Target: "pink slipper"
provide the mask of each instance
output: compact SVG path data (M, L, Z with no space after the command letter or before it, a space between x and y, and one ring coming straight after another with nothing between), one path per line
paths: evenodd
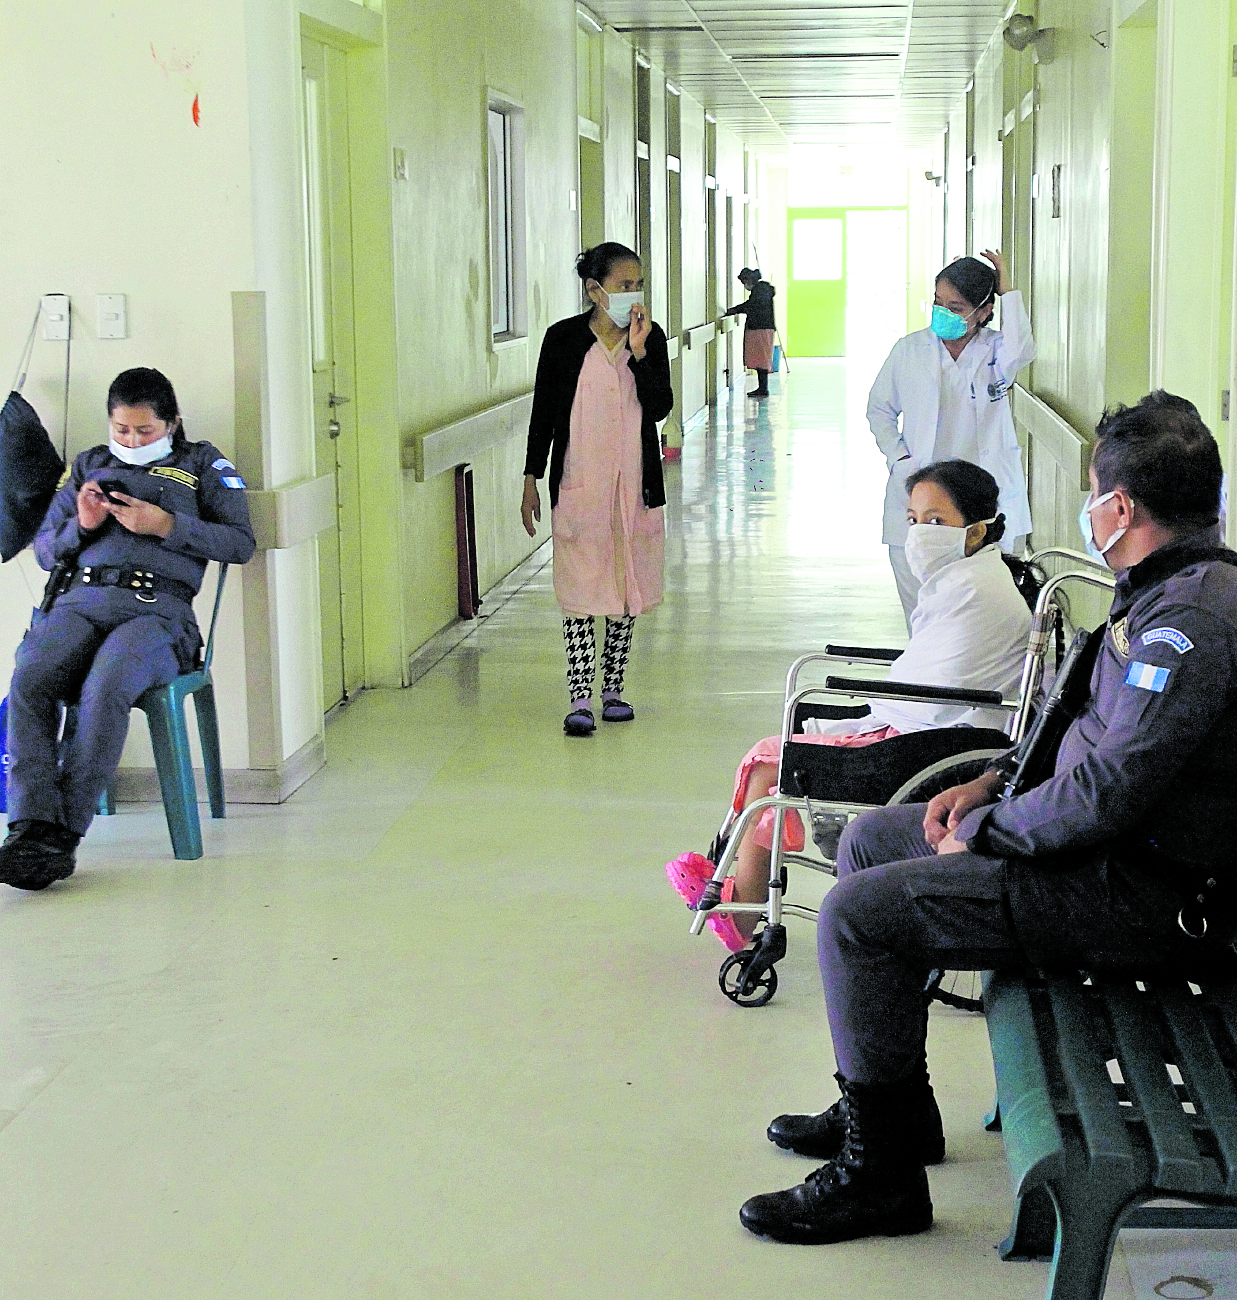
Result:
M666 874L674 888L693 910L707 883L711 878L715 870L715 865L702 855L694 852L688 852L666 864Z
M707 917L706 924L730 952L737 953L746 948L750 941L743 937L731 915L714 911ZM721 897L723 902L733 901L735 888L735 876L728 876L723 885Z

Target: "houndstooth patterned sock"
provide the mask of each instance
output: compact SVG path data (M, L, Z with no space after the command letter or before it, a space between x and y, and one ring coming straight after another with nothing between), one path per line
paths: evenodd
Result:
M596 655L593 617L563 616L563 632L567 658L567 681L571 702L592 696Z
M621 695L633 636L635 616L625 615L617 620L607 616L602 658L603 680L603 694Z

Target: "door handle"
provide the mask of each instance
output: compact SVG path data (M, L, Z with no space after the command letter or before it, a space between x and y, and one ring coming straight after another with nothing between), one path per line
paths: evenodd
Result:
M349 403L351 399L347 397L332 393L329 394L328 400L329 406L333 409Z

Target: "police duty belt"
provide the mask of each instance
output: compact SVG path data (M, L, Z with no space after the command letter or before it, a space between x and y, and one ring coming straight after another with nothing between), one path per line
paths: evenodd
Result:
M85 566L73 570L57 591L57 595L78 587L115 587L132 591L138 601L152 604L157 603L159 596L172 597L188 604L192 602L195 593L188 584L149 571L108 566Z

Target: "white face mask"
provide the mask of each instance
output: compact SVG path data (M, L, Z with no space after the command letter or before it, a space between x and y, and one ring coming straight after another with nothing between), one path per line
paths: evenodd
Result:
M631 308L638 304L643 304L645 296L643 292L608 292L603 289L603 293L607 293L607 302L603 308L615 324L621 328L627 328L631 322Z
M169 433L158 439L138 447L128 447L109 436L109 449L116 458L129 465L142 466L150 464L169 455L172 449L172 435Z
M960 527L935 524L910 523L905 549L908 566L921 583L934 573L951 563L966 556L967 535L974 524ZM990 525L996 522L994 517L980 522Z
M1097 560L1102 560L1107 564L1106 554L1128 531L1127 527L1118 527L1110 536L1103 547L1098 546L1094 538L1091 512L1115 496L1115 491L1111 491L1096 499L1092 500L1093 494L1089 493L1079 515L1079 526L1088 552Z
M954 527L945 525L913 523L909 526L905 549L907 562L914 576L922 583L932 574L953 561L963 558L965 554L967 527Z

